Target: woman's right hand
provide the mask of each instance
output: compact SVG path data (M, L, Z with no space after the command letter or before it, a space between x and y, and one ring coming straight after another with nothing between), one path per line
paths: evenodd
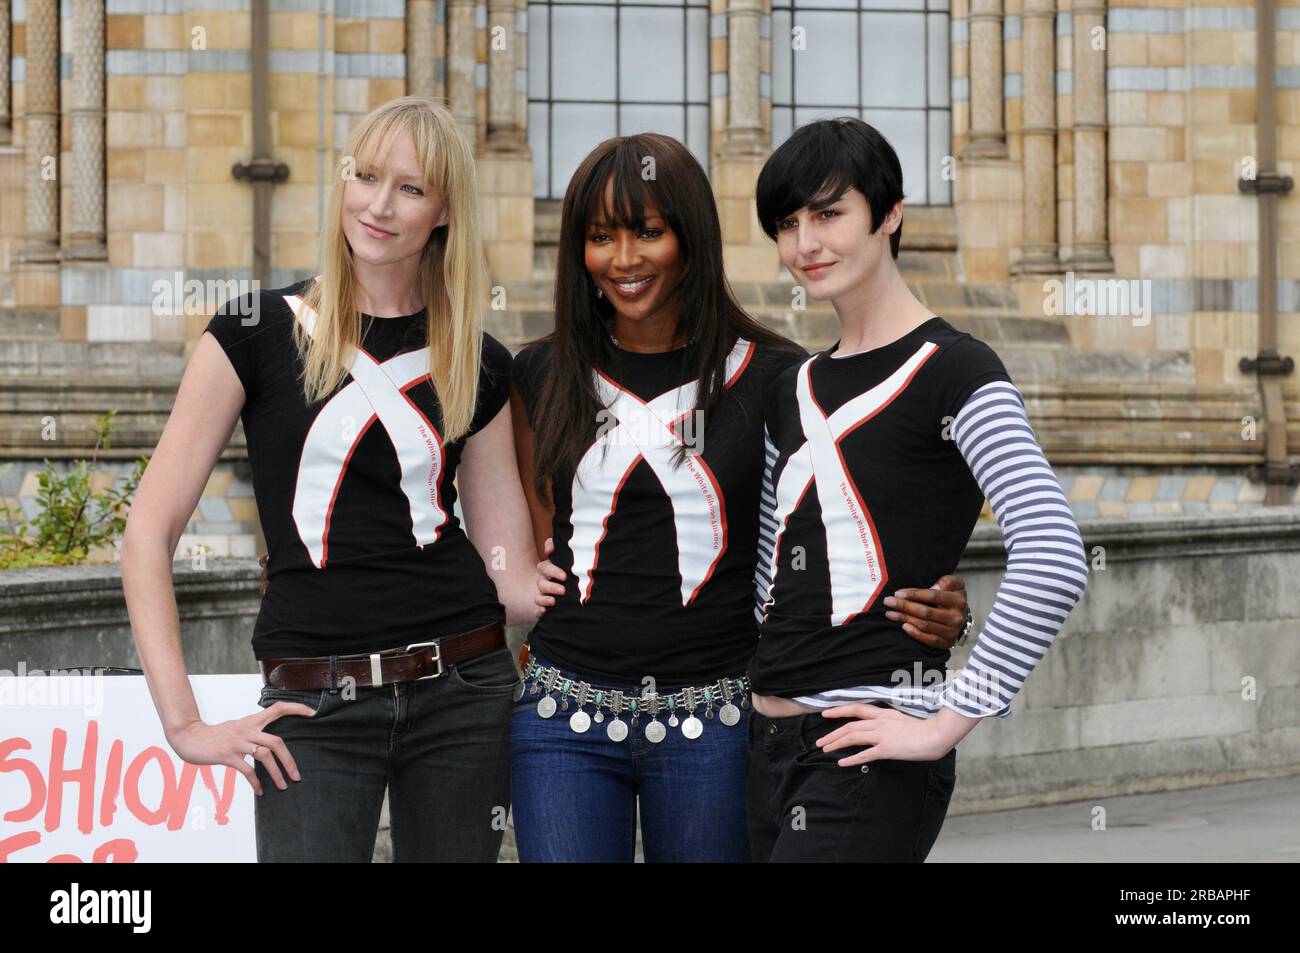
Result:
M198 720L186 726L167 740L177 755L188 763L199 765L225 765L241 772L259 796L263 793L255 768L244 759L250 754L262 764L280 790L287 789L280 764L294 781L301 781L297 766L281 737L264 732L265 727L274 720L289 715L312 717L315 713L309 706L295 702L277 701L265 709L241 718L210 725Z
M555 604L555 597L563 596L566 590L564 582L567 575L565 571L552 563L549 558L554 550L553 538L547 538L544 545L544 559L537 564L537 582L538 594L535 600L541 612L545 612L546 608Z

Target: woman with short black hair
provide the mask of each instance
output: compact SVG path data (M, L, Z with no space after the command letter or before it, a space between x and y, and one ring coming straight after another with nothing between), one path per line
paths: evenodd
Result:
M789 270L814 300L832 302L843 329L837 344L782 372L766 404L769 460L760 565L763 617L756 655L750 664L755 712L751 719L748 804L751 838L756 860L924 860L937 837L955 784L955 745L985 717L1008 714L1010 701L1051 643L1087 584L1081 537L1059 483L1036 441L1020 394L993 350L934 314L911 293L896 266L903 216L903 177L896 153L877 129L847 117L802 126L767 160L757 184L758 218ZM886 592L953 571L987 497L1007 543L1007 572L964 669L947 679L948 650L910 640L887 611Z

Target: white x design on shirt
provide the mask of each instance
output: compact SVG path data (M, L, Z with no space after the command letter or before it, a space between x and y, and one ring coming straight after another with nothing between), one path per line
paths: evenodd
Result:
M603 431L578 463L572 486L572 568L582 603L590 598L600 548L623 485L639 461L646 460L673 507L683 605L689 604L707 581L726 549L727 537L724 496L702 455L688 452L680 467L673 467L673 458L682 441L674 427L694 409L698 381L687 382L645 402L597 370L594 379L598 397L619 424ZM726 360L726 387L730 387L742 372L756 348L753 343L740 338Z
M396 450L401 475L400 488L408 501L414 541L420 547L436 541L448 517L439 499L439 483L445 456L440 434L403 390L428 378L429 352L427 347L397 355L381 363L362 349L356 349L348 369L353 380L331 397L320 410L305 439L296 481L292 517L313 564L323 569L328 558L329 521L349 460L367 430L378 419ZM285 299L309 335L314 337L316 315L296 294Z
M776 505L774 516L778 527L771 553L764 614L772 605L782 539L789 520L815 481L825 535L832 607L831 625L841 625L871 606L885 584L888 574L877 531L857 486L848 471L838 444L851 432L886 408L907 386L924 363L939 347L927 341L884 381L850 400L827 417L812 392L810 376L812 357L798 371L796 393L801 425L806 442L788 457L775 487Z

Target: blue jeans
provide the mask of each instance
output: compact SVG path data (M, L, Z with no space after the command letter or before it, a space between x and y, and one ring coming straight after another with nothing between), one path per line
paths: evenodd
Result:
M644 738L645 716L633 730L626 712L621 717L630 730L622 742L613 742L606 734L609 717L579 735L568 725L575 705L545 720L537 712L538 695L527 693L513 706L511 780L516 836L520 862L633 862L639 803L643 851L646 862L750 862L744 792L748 709L742 708L738 725L724 726L717 716L705 720L702 706L696 713L704 727L701 737L690 741L661 714L659 720L667 729L667 737L656 745ZM566 677L587 681L597 688L641 693L641 684L580 675L564 669ZM664 694L682 686L659 686ZM551 663L533 654L542 666ZM717 677L741 674L727 671Z
M298 766L302 780L294 783L285 772L287 791L278 789L259 761L255 766L264 794L254 799L258 862L368 862L372 859L384 795L388 792L394 861L497 861L509 806L509 712L518 677L509 651L503 648L451 666L441 678L355 689L355 700L328 690L298 691L264 688L258 704L265 708L278 701L301 702L316 711L315 717L287 715L269 723L265 730L282 738Z

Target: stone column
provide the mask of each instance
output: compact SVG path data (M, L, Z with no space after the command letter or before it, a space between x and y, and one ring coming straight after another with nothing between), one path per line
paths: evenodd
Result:
M726 155L758 155L765 151L767 143L760 112L760 58L759 54L760 20L764 12L764 0L730 0L727 6L727 83L728 117L720 149Z
M449 109L460 124L470 143L477 143L476 116L476 89L475 82L477 33L475 25L475 0L447 0L446 11L447 40L446 49L446 95Z
M11 0L0 0L0 146L12 142L11 83Z
M962 156L999 158L1007 155L1004 120L1003 75L1003 17L1001 0L971 0L969 17L970 135Z
M518 151L524 144L524 130L518 114L519 106L517 65L521 60L516 48L525 39L516 30L518 7L516 0L488 0L488 92L487 145L492 150Z
M488 0L486 41L488 77L485 147L477 160L478 178L485 252L493 285L510 281L527 281L532 277L535 236L532 155L527 143L526 91L521 89L522 68L526 62L527 24L525 18L526 0Z
M74 50L71 116L72 149L71 168L73 194L70 211L71 222L66 224L64 259L106 260L105 227L105 37L104 4L96 0L74 0L73 12Z
M407 94L435 98L441 98L436 72L437 45L436 0L407 0L406 13L407 43Z
M1107 170L1106 139L1107 127L1105 82L1106 52L1104 43L1094 50L1094 28L1105 26L1106 0L1075 0L1072 12L1073 36L1073 146L1074 168L1073 233L1071 265L1075 270L1113 271L1107 237Z
M1054 272L1060 269L1056 236L1056 168L1055 63L1055 0L1023 0L1021 45L1022 57L1023 228L1022 253L1015 269L1019 272Z
M727 35L710 37L709 75L726 75L725 110L719 109L714 90L710 88L711 114L724 116L722 127L716 129L719 152L711 157L711 175L721 221L725 265L728 276L743 301L749 293L743 283L784 280L778 256L757 223L754 200L756 182L771 145L770 129L764 126L760 78L765 69L770 70L770 57L764 62L764 43L789 42L788 37L764 41L761 36L762 19L770 16L770 0L710 0L710 22L724 21Z
M59 0L29 0L27 7L26 38L25 130L26 146L26 243L20 254L20 261L26 263L54 263L59 261L59 136Z

